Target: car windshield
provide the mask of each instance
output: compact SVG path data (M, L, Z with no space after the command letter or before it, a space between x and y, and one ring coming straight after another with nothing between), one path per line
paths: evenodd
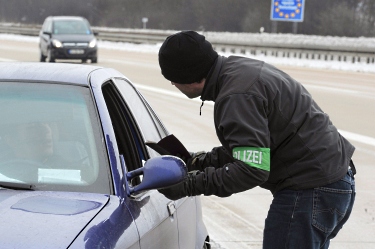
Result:
M53 34L82 34L86 35L92 33L89 25L86 21L82 20L55 20L53 26Z
M110 184L108 180L109 168L102 137L102 133L92 100L89 88L81 86L39 83L0 83L0 177L0 182L26 183L35 185L37 190L55 190L106 193L110 192Z

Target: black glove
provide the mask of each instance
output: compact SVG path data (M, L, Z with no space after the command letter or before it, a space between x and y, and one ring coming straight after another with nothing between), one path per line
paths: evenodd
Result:
M159 192L169 199L173 200L177 200L184 197L188 196L192 196L196 195L194 189L195 191L195 178L198 173L198 171L193 171L195 172L189 172L186 179L182 182L180 183L167 188L159 189L158 190Z
M198 170L201 171L203 170L202 165L206 156L206 152L202 151L201 151L194 153L189 153L191 154L191 158L190 158L185 162L189 172L192 171Z
M186 158L186 157L179 154L177 154L175 155L184 161L188 169L188 172L196 170L202 170L201 164L202 166L206 153L207 152L201 151L197 152L189 152L191 156L190 158Z

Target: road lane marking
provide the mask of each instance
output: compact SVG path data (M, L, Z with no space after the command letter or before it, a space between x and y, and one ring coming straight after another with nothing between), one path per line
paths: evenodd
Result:
M366 88L361 89L361 91L360 91L357 89L350 90L348 89L343 89L338 86L336 87L324 86L305 84L302 85L309 89L315 89L322 90L326 92L332 92L337 94L338 93L354 96L356 96L360 98L366 97L373 100L374 98L375 100L375 94L371 91L373 91L373 88L366 87Z
M100 62L106 62L119 64L123 64L128 65L141 67L145 68L156 69L160 69L159 65L155 65L154 63L149 63L138 61L121 60L111 59L100 59Z
M365 144L375 147L375 139L371 137L366 136L354 133L342 130L339 129L340 134L342 135L349 140L351 140Z
M5 58L0 58L0 61L3 62L14 62L17 60L13 60Z

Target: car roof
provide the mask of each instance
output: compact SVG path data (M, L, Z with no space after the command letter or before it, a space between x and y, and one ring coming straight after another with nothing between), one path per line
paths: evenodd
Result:
M86 18L79 16L50 16L49 18L53 19L54 20L86 20Z
M52 63L30 62L0 62L0 81L26 81L53 82L58 82L82 85L88 85L89 83L88 79L89 79L91 73L95 71L104 68L97 66L87 65L67 63Z

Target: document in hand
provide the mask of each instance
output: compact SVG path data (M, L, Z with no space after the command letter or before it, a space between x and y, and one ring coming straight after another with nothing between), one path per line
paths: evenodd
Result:
M190 153L187 150L183 144L172 134L171 134L158 141L160 142L147 141L146 144L148 146L157 152L162 155L171 155L187 159L191 157Z

